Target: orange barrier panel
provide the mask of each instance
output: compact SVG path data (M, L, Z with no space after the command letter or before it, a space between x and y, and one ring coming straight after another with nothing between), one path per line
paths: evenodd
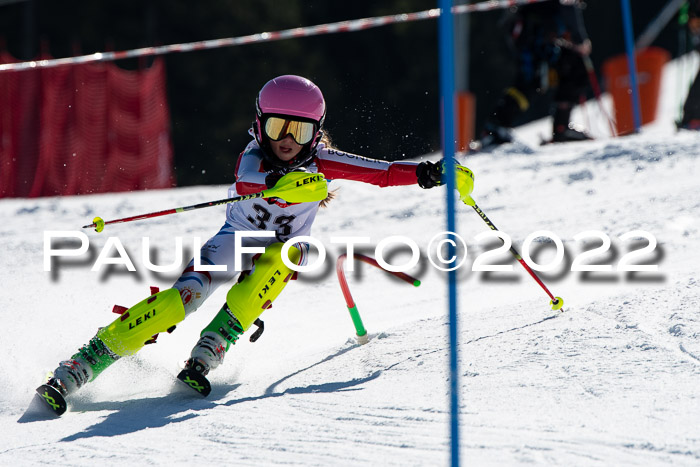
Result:
M657 106L659 98L663 66L670 60L670 53L663 49L654 47L650 47L636 53L637 79L639 89L641 118L642 125L652 122L656 117ZM602 68L606 83L607 91L612 95L615 113L616 126L618 135L634 133L633 107L627 56L623 54L611 58L605 61Z
M457 144L456 151L467 151L470 141L474 140L474 125L475 103L475 96L468 92L458 92L456 106L456 120L457 124L456 133Z

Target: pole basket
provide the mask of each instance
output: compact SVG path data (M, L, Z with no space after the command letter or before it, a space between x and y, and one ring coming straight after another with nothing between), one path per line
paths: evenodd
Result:
M363 323L356 305L351 294L346 277L345 278L344 263L347 258L347 254L343 254L338 257L336 265L336 270L339 283L346 302L349 313L356 330L357 341L361 346L369 341L369 337ZM355 254L354 258L364 262L395 276L404 281L417 287L421 284L419 280L407 274L400 272L393 272L385 269L374 259L368 256L360 254Z

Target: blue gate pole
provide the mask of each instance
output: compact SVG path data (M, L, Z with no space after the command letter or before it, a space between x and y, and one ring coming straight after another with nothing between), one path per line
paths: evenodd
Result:
M456 233L455 206L455 172L454 168L455 138L455 129L454 116L455 102L454 29L451 0L439 0L439 7L441 11L438 24L439 28L439 52L440 94L442 106L442 146L445 164L446 200L447 224L447 231ZM449 378L450 408L451 465L455 467L459 466L459 394L457 336L457 299L456 286L457 270L448 271L449 303ZM448 258L454 258L456 253L456 247L448 242Z
M631 96L633 108L633 120L635 132L638 132L641 126L640 100L637 80L635 50L631 13L631 9L629 0L621 0L623 25L630 80Z

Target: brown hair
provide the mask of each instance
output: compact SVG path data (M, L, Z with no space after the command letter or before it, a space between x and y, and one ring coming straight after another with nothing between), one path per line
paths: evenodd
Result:
M336 189L329 191L326 198L319 203L320 207L327 208L331 200L335 199L337 195L338 187ZM320 142L325 144L326 147L333 149L332 141L328 133L324 131Z

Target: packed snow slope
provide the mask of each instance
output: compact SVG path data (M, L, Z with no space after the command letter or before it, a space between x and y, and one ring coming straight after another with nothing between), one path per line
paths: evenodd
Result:
M168 465L225 463L239 465L444 465L449 462L448 329L445 276L427 260L430 239L445 228L444 188L429 190L412 187L379 188L350 182L334 182L338 198L319 214L313 234L327 249L326 263L317 271L301 275L263 315L267 329L256 344L244 338L229 352L225 364L210 375L213 391L206 400L181 391L174 378L201 331L226 299L224 286L170 335L165 335L133 357L121 360L69 400L70 410L61 418L42 419L35 411L26 411L43 376L115 318L113 304L131 306L149 294L148 285L170 287L178 273L153 273L144 267L142 240L149 236L153 262L166 265L176 260L175 238L181 236L188 262L194 237L208 238L223 224L223 206L105 228L103 234L89 232L90 250L80 257L60 259L49 273L44 270L44 231L76 231L98 214L106 220L226 197L226 186L193 187L161 191L43 199L0 200L1 277L4 292L0 317L0 464L5 465ZM554 260L556 269L540 274L553 293L565 299L564 313L552 312L547 295L505 251L485 262L513 265L513 272L474 272L475 257L497 246L493 238L475 239L489 228L471 208L459 204L458 231L468 245L468 258L458 272L461 453L464 465L522 465L599 466L700 465L700 314L698 231L700 227L700 133L673 130L674 93L670 93L659 121L633 136L612 139L596 127L596 141L539 147L547 121L518 129L519 143L459 159L476 173L474 198L490 219L522 249L525 238L537 231L547 230L563 241L564 258L556 262L554 244L541 237L532 242L531 255L540 265ZM368 236L372 242L357 250L372 256L380 240L395 235L410 237L420 248L420 262L410 272L423 282L417 289L361 262L347 277L371 340L359 346L335 274L335 259L344 250L329 239L340 236ZM118 237L136 268L135 274L120 266L90 271L109 236ZM620 259L650 244L647 237L619 238L640 229L658 242L651 251L630 259L632 264L658 265L657 272L620 272ZM604 244L600 236L611 238L611 249L579 262L612 266L608 272L571 272L572 265L581 254ZM386 256L395 265L408 261L407 249ZM578 118L600 119L594 102Z

